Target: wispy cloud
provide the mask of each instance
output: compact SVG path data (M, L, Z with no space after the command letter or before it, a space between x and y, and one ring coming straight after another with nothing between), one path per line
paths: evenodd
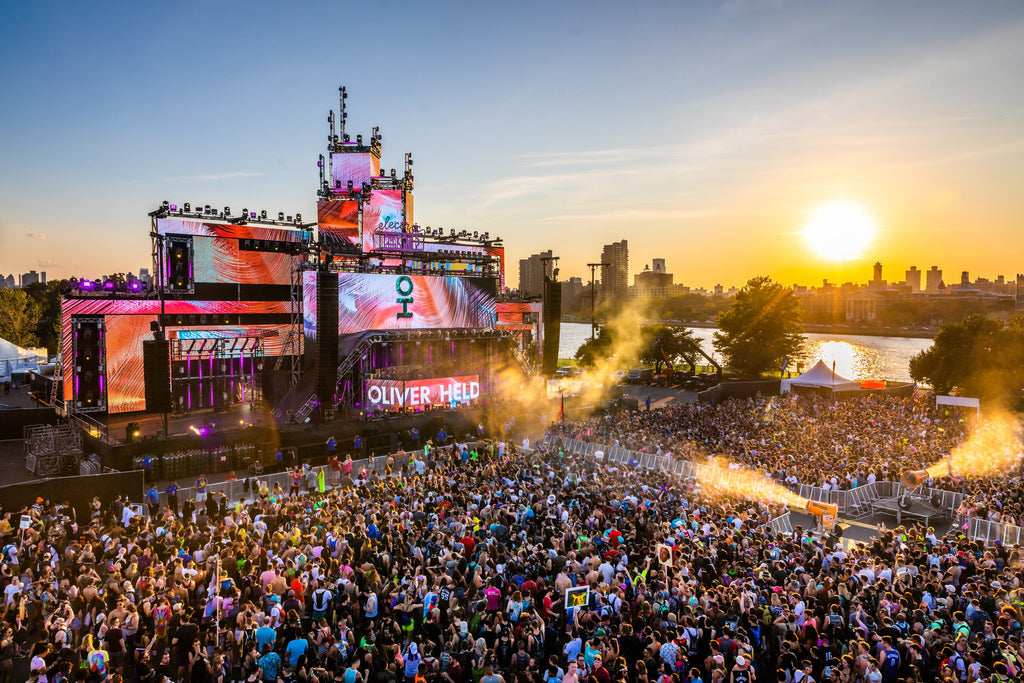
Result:
M48 268L62 267L62 264L52 260L48 259L39 259L37 262L37 267Z
M203 174L188 176L173 177L165 179L168 182L197 181L217 181L241 178L257 177L267 175L263 172L245 171L231 171L217 174Z
M26 235L30 238L35 239L41 241L45 241L47 237L44 233L40 233L32 231L27 231Z

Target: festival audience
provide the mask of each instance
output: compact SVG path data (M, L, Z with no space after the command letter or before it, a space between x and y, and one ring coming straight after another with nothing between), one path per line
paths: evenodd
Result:
M170 508L126 518L112 505L98 505L89 519L80 519L69 504L44 501L24 511L2 511L0 683L27 675L32 681L342 681L349 683L665 683L783 681L787 683L1021 680L1024 564L1019 547L974 542L954 532L941 538L921 527L881 528L872 543L849 546L802 531L774 535L766 523L782 510L772 501L745 500L703 484L651 472L584 462L544 447L523 455L503 443L480 441L450 445L338 478L337 487L300 477L291 491L255 485L253 499L180 513ZM842 486L927 463L962 439L964 428L954 416L937 415L918 402L876 398L857 406L812 400L765 399L626 414L560 426L558 432L680 456L722 452L747 464L820 485L837 468ZM30 528L18 530L19 514L31 515Z

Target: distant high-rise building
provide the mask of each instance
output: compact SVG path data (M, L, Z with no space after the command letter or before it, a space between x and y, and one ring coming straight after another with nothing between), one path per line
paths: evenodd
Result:
M146 290L150 289L152 285L152 278L148 268L142 268L139 272L138 279L143 285Z
M933 265L930 270L926 272L926 293L933 294L939 293L942 282L942 270L938 269L938 267Z
M1024 313L1024 274L1017 274L1016 279L1016 289L1015 312L1018 313Z
M574 310L579 304L582 294L584 286L582 278L578 277L570 277L568 280L562 281L562 304L563 312Z
M966 271L962 271L961 278L960 286L967 288L971 286L969 275L969 271L964 270Z
M551 263L542 259L552 259L552 250L532 255L526 259L521 259L519 263L519 292L521 296L544 296L544 281L545 275L550 273Z
M628 246L627 239L603 246L601 262L611 265L601 267L601 279L602 291L606 297L625 298L628 294L628 279L629 267Z
M904 284L910 288L911 293L920 293L922 280L922 272L918 270L916 266L912 266L909 270L906 271Z
M29 272L22 275L21 278L21 287L23 288L40 282L39 273L34 270L30 270Z
M669 297L669 288L673 283L674 275L666 272L665 259L654 259L651 268L647 268L643 271L634 275L634 285L632 293L635 299L659 299Z

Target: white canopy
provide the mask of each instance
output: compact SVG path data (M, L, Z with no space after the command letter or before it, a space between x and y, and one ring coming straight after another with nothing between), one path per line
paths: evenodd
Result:
M13 372L24 372L28 370L38 370L39 366L40 356L9 341L0 338L0 381L11 381Z
M798 377L782 380L780 393L788 393L794 387L828 388L837 391L859 391L861 387L859 382L848 379L833 373L832 369L820 359L814 366Z

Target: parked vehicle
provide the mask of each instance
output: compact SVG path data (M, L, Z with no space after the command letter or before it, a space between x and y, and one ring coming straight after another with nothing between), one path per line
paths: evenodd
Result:
M643 367L630 370L626 377L626 381L632 384L647 383L653 380L653 370L650 368Z

